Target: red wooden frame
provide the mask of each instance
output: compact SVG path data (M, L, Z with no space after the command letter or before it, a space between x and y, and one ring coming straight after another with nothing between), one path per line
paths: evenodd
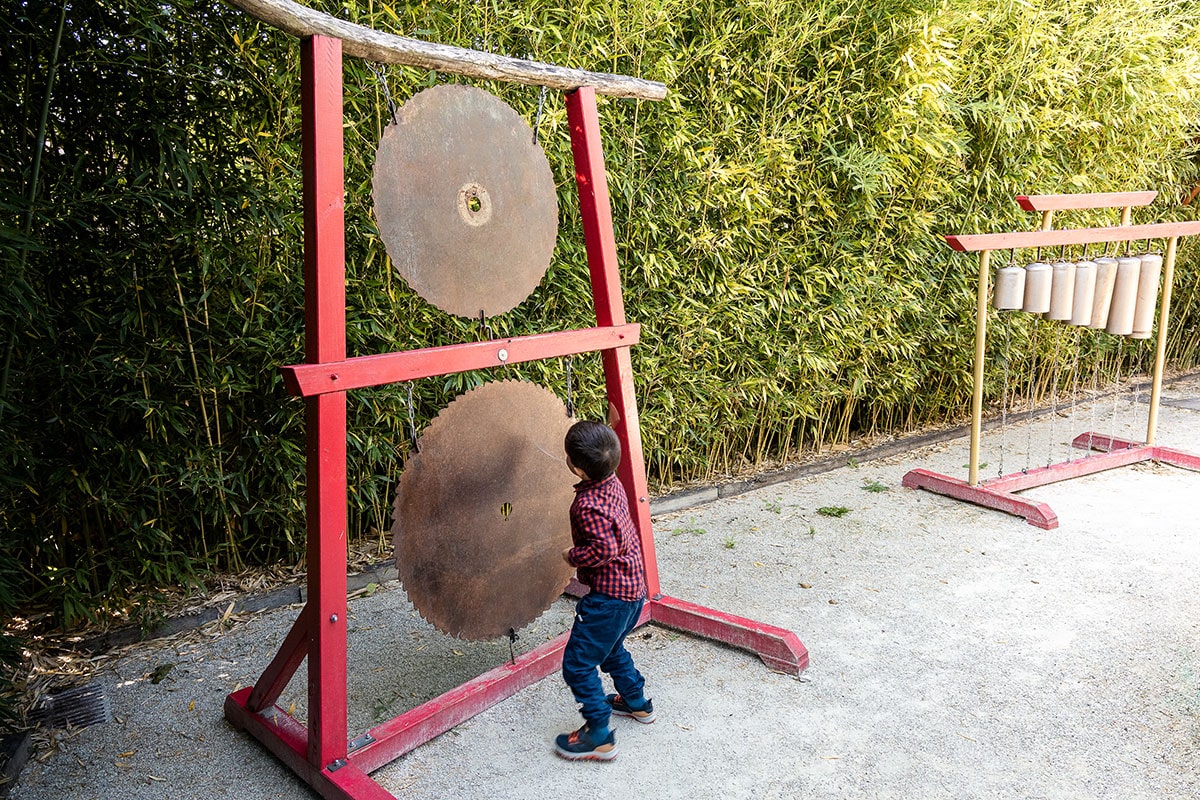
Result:
M600 350L608 397L619 416L613 423L625 453L619 472L640 535L650 596L641 619L757 653L770 668L796 675L808 665L808 651L792 632L662 595L654 545L629 348L639 340L639 327L626 323L594 90L584 86L565 95L597 328L347 359L345 348L344 233L341 42L329 37L302 39L302 90L305 206L306 363L282 368L289 391L305 398L308 436L307 468L308 600L287 637L255 686L230 694L224 703L227 720L254 736L321 795L332 800L385 800L392 797L369 777L369 773L560 668L567 633L371 730L351 742L348 737L346 599L346 394L348 390L486 367ZM308 728L302 725L274 703L306 657L308 662Z

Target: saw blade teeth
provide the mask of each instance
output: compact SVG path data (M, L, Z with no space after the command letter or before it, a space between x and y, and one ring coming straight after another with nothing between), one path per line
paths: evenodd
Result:
M561 551L571 544L568 509L573 498L574 477L567 469L561 443L571 422L561 399L545 388L523 379L503 379L478 386L456 397L436 415L419 438L417 452L409 457L397 482L392 531L397 568L406 594L423 619L440 631L465 640L496 639L539 618L568 585L573 571L561 558Z
M397 111L396 123L386 127L378 145L372 177L372 193L378 230L394 268L419 296L445 312L468 318L490 317L513 309L536 289L548 268L556 243L558 219L557 191L550 164L527 122L507 104L484 90L464 85L443 84L418 92Z

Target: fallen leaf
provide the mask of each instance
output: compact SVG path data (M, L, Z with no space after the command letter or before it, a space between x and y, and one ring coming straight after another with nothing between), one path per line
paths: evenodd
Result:
M830 598L828 601L829 604L834 605L838 604L838 600Z
M812 588L812 584L808 583L800 583L799 586L803 589L810 589Z
M194 700L192 700L189 704L188 709L189 713L195 710L195 706L196 704Z
M118 758L121 759L129 758L136 754L136 750L131 750L118 754Z

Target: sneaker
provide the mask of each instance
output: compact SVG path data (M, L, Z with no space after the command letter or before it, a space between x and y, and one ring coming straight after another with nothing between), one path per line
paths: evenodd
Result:
M635 710L624 701L619 694L609 694L607 698L612 708L612 713L619 716L629 717L643 724L649 724L654 722L656 718L652 701L647 699L643 708Z
M555 748L558 755L569 760L598 760L605 761L614 759L617 754L614 732L610 730L607 738L602 741L595 741L592 737L591 732L586 724L579 729L568 734L561 734L556 737Z

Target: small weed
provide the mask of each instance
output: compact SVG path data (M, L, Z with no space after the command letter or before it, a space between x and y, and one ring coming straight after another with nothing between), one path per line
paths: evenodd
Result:
M735 538L731 535L727 535L724 540L724 545L726 549L732 549L736 546L736 542Z
M858 469L859 465L855 457L851 457L847 462L847 466L852 469Z
M988 462L983 462L978 465L978 469L983 469L988 466ZM962 464L962 468L967 469L971 468L969 463Z
M782 507L778 499L775 501L764 501L764 510L779 514L781 513Z
M676 528L671 531L671 536L677 536L685 534L699 535L703 535L707 533L705 529L697 526L694 518L690 518L687 525Z
M817 513L824 516L833 517L841 517L849 513L850 509L843 506L825 506L817 509Z
M866 480L862 487L866 491L876 493L886 492L890 490L890 486L874 480Z

